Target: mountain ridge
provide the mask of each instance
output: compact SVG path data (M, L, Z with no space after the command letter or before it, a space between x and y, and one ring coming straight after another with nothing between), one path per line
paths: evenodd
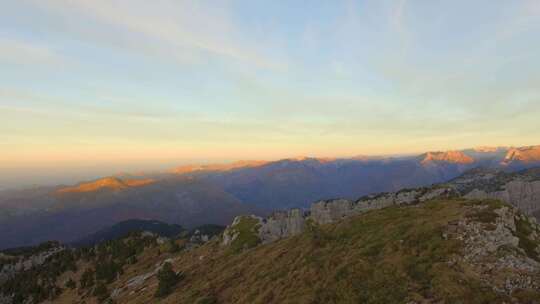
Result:
M480 152L469 149L451 153L431 153L429 165L422 164L425 156L341 158L334 159L314 158L284 159L272 162L259 161L239 162L217 166L193 167L183 173L168 172L143 176L125 175L85 182L70 186L42 187L25 190L0 192L0 246L14 247L35 244L50 239L71 241L97 231L116 222L132 218L153 219L181 225L188 228L203 224L224 225L243 212L252 211L260 215L266 215L273 211L292 208L309 208L309 202L339 197L350 200L375 193L397 191L404 188L415 188L448 181L471 169L479 167L494 168L509 172L513 172L539 165L529 157L526 162L521 161L522 157L512 159L508 165L499 164L512 148L523 152L540 150L539 146L532 147L484 149ZM475 160L472 164L467 157Z
M113 190L120 190L125 189L131 187L139 187L152 184L156 181L150 178L144 179L121 179L117 177L112 176L108 177L100 178L94 181L88 182L83 182L73 186L64 187L55 191L59 194L72 193L90 192L97 191L101 190L105 188Z

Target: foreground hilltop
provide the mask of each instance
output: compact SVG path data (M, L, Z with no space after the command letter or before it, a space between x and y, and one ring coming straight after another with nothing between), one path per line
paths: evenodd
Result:
M497 200L463 198L458 189L446 184L428 188L413 189L365 197L354 202L343 200L320 201L314 204L309 212L294 210L275 214L271 217L239 216L220 236L183 238L167 239L141 234L91 247L73 250L58 246L36 256L48 255L48 260L26 272L20 272L3 284L2 291L27 287L36 290L45 282L53 282L55 287L48 286L46 298L53 303L239 303L536 303L540 300L540 229L535 220L511 205ZM17 257L3 256L3 263L8 269ZM5 296L0 303L24 303ZM12 280L28 278L22 285L16 285Z

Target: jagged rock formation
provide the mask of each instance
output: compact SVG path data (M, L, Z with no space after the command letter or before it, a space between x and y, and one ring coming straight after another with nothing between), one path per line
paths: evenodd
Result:
M308 211L297 209L275 212L267 218L252 217L258 221L257 234L262 243L269 243L287 237L299 234L305 230L307 220L311 220L318 224L329 224L344 218L374 209L380 209L394 205L400 205L426 201L438 197L462 196L468 199L496 199L513 205L527 215L531 215L540 220L540 167L516 173L508 173L500 170L486 169L475 169L446 184L428 188L408 189L397 192L385 193L363 197L356 201L341 199L319 201L311 205ZM233 240L231 235L230 239L224 238L224 244L228 244ZM230 227L234 226L240 222L236 219ZM225 235L229 237L227 230Z
M540 220L540 169L531 169L517 173L506 173L501 171L487 170L474 170L448 183L465 197L473 199L484 199L488 198L501 200L515 206L528 215L532 215Z
M430 188L408 189L393 193L385 193L364 197L354 202L349 200L341 199L320 201L312 204L310 210L305 212L300 209L293 209L286 211L278 211L266 218L254 216L249 217L251 220L257 222L253 226L252 232L256 233L262 243L269 243L284 238L300 234L305 230L307 221L310 220L317 224L327 224L335 222L347 217L355 215L371 210L380 209L395 205L414 204L412 203L423 202L434 198L449 197L457 195L453 188L435 187ZM230 226L224 231L223 238L223 245L230 245L240 234L237 228L243 222L242 219L246 219L246 216L241 216L236 218Z
M529 182L525 181L514 180L503 185L503 191L486 192L479 189L475 189L466 195L467 198L481 199L486 198L498 199L509 203L517 207L527 214L532 215L537 213L540 209L540 181Z
M275 212L268 218L261 220L261 225L259 229L259 233L260 237L264 243L275 241L281 238L296 235L302 232L305 226L306 216L302 210L298 209L291 209L293 210Z

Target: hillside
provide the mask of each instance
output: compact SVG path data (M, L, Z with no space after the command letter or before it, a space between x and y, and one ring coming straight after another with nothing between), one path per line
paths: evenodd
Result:
M261 244L259 219L252 217L239 217L226 231L223 238L215 238L200 246L186 246L188 240L174 241L182 250L176 252L152 238L131 238L105 243L93 249L74 252L75 265L65 268L55 280L59 287L72 280L76 286L62 289L55 294L53 303L96 303L97 297L104 300L110 297L117 303L437 303L536 303L540 298L540 228L535 221L513 208L498 201L440 197L421 203L406 203L347 216L326 224L319 224L320 220L309 216L304 230L295 235ZM178 275L168 294L157 298L158 275L168 262ZM101 264L113 266L110 274L101 268ZM227 240L226 235L236 235Z
M225 303L417 303L425 301L437 301L477 303L501 303L511 299L540 299L540 287L525 283L527 278L539 279L538 251L527 256L529 242L518 228L504 230L505 223L514 223L514 212L493 201L435 200L420 206L387 208L352 217L336 223L321 226L315 225L297 236L233 254L214 243L193 253L188 257L204 256L209 259L192 265L189 259L182 259L174 265L187 277L164 303L188 303L196 298L198 294L211 296ZM242 244L249 247L251 243L247 233L232 243L232 248L242 248ZM528 227L529 223L518 216L515 225ZM538 249L540 244L537 239L534 244ZM504 281L513 282L505 287ZM498 262L494 257L504 257ZM513 233L523 238L514 238Z

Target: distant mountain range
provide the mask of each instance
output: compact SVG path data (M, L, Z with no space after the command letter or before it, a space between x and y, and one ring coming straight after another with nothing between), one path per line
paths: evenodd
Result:
M190 228L210 223L215 224L227 224L239 213L251 212L260 214L254 207L243 203L220 188L203 181L184 176L172 176L141 185L130 184L118 178L108 178L71 187L57 187L32 189L24 191L7 191L0 194L0 248L7 248L39 243L45 240L58 240L64 243L68 243L124 220L135 219L157 220ZM87 190L93 188L92 192Z
M48 240L57 240L68 243L124 220L137 219L157 220L190 228L205 224L227 225L236 215L249 213L264 215L273 210L297 207L306 208L314 201L339 197L351 199L372 193L395 191L403 188L418 187L448 181L473 168L490 168L511 172L533 167L540 166L540 146L518 148L506 147L470 149L456 151L430 152L415 156L399 157L360 157L336 159L302 158L273 161L248 161L219 165L184 166L159 174L136 176L114 176L70 186L45 187L22 190L0 190L0 248L4 248L36 244Z

